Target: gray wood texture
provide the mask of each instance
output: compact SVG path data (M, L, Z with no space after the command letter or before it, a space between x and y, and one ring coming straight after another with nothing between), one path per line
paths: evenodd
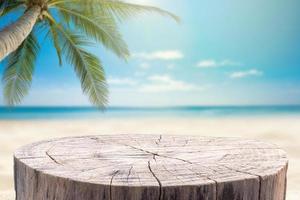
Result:
M57 139L39 142L25 146L16 151L14 156L15 172L15 187L17 200L285 200L286 176L288 160L285 152L274 145L259 141L234 138L222 138L187 136L135 135L103 135L101 136L88 136Z

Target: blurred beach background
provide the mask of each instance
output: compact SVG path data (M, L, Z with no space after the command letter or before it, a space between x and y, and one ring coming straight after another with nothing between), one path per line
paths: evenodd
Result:
M1 199L13 199L14 194L13 187L13 153L15 149L25 144L40 140L60 137L80 135L123 134L168 134L231 137L253 138L276 144L283 148L289 155L288 187L287 200L298 200L300 195L300 174L299 170L300 166L300 156L299 152L300 136L300 106L203 106L201 107L141 107L137 108L129 107L115 107L109 108L104 112L88 107L25 107L9 109L10 108L0 108L0 145L1 149L0 154L0 195Z
M127 0L133 3L158 6L174 13L182 18L180 24L157 15L140 15L120 24L120 29L131 52L131 57L125 62L119 59L101 45L87 48L101 59L106 75L110 93L108 108L104 111L93 108L86 97L82 93L81 87L72 66L63 59L63 67L59 67L57 56L51 41L45 40L45 33L39 33L38 39L41 43L41 52L37 59L31 90L19 107L11 108L5 107L4 95L0 95L0 122L0 200L14 199L13 172L13 153L18 147L36 141L52 138L81 135L122 134L171 134L252 138L276 144L285 150L289 157L287 200L300 200L300 194L300 45L300 0L275 0L224 0ZM0 28L17 19L18 15L8 15L0 21ZM3 75L5 65L0 63L0 75ZM3 88L1 84L0 93L2 94Z

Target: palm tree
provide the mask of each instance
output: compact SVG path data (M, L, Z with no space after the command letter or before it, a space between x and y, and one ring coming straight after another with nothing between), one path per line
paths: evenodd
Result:
M36 32L40 29L47 29L47 39L51 40L56 50L60 66L62 64L63 58L74 67L75 72L80 80L82 89L84 94L88 95L90 102L97 106L104 107L107 103L107 89L104 71L100 61L97 57L83 48L90 45L94 42L100 43L119 57L126 60L129 56L129 51L126 44L122 38L117 26L119 22L135 14L146 12L153 12L169 16L178 21L178 17L164 10L155 7L133 4L119 0L1 0L0 5L0 18L10 13L14 12L23 14L20 18L0 31L0 61L5 60L5 68L3 76L4 90L4 97L7 104L11 105L15 105L21 102L24 96L28 93L32 80L35 64L40 48Z

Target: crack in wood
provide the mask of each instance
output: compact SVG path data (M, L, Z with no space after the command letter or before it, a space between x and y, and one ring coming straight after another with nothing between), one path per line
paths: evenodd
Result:
M61 165L63 165L59 162L53 157L47 152L49 151L46 151L46 155L53 161L57 164Z
M148 166L149 170L152 175L156 180L159 185L159 200L162 200L162 183L161 182L154 172L151 167L151 162L149 159L148 164Z
M153 160L157 161L156 160L156 154L153 154Z
M160 137L154 142L158 145L160 144L162 139L162 135L158 136Z
M130 147L137 150L150 154L154 156L157 156L165 158L173 159L178 160L192 164L190 161L184 159L173 157L168 156L156 153L146 150L142 149L143 148L138 148L134 146L120 143L118 144L124 145L128 147Z
M64 165L58 161L52 156L51 156L49 152L53 147L51 148L47 151L45 153L49 158L57 164L60 165Z
M186 139L184 144L183 145L184 148L187 144L188 146L188 144L190 140L188 139Z
M131 174L133 167L134 166L131 166L128 172L127 177L127 182L129 185L129 178Z
M102 142L103 144L103 142L100 138L96 137L90 137L90 139L98 142Z
M262 185L262 181L263 181L261 176L259 176L259 187L258 196L258 200L261 200L261 193ZM284 199L285 199L285 198L284 197Z
M110 198L108 199L112 200L112 185L114 177L121 171L119 170L115 171L114 171L111 178L110 183Z

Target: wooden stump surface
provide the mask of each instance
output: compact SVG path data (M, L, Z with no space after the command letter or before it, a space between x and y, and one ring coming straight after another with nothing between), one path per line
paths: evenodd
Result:
M233 138L222 138L187 136L135 135L104 135L102 136L92 136L65 138L39 142L25 146L15 152L15 185L17 200L281 200L285 200L287 161L286 153L274 145L258 141Z

